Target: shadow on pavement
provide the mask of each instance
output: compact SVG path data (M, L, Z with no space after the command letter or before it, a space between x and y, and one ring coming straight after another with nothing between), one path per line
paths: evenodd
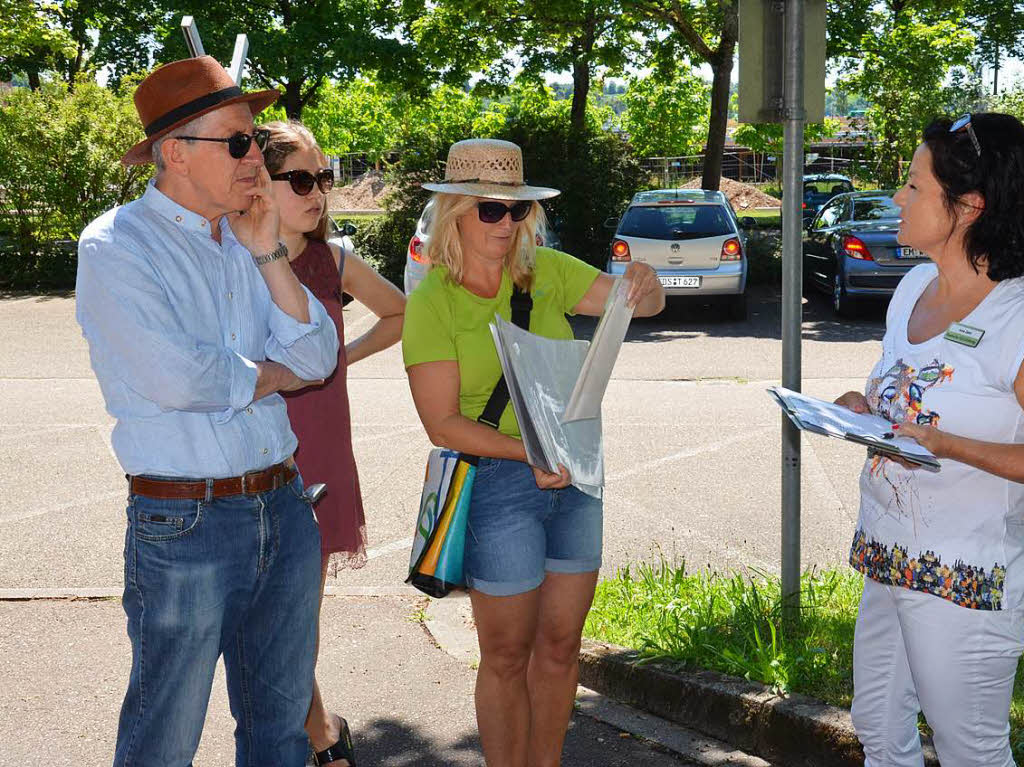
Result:
M654 317L633 319L626 337L628 342L656 343L691 337L712 337L781 339L781 291L759 285L748 290L748 318L742 322L728 319L723 306L709 299L669 299L665 311ZM803 300L803 340L856 342L882 340L887 301L865 302L852 318L838 317L832 312L828 298L822 295L813 294ZM570 319L576 338L590 339L596 326L597 318L577 316Z
M385 767L449 767L453 765L475 765L481 762L479 740L474 736L465 736L449 747L438 748L436 735L426 735L416 726L395 718L379 718L360 728L355 737L358 761ZM446 723L438 721L439 727L444 728Z

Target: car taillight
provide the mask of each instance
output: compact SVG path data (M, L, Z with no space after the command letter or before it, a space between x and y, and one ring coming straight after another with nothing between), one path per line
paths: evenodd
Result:
M631 258L628 244L621 240L614 240L611 249L611 257L612 261L630 261Z
M855 236L849 235L843 237L842 242L842 247L846 255L853 258L861 260L874 260L870 251L864 242Z
M732 238L725 241L722 246L720 260L724 262L731 261L740 261L742 256L742 248L740 242L737 238Z
M806 209L808 207L806 202L802 202L802 209Z
M422 253L423 248L423 244L421 240L418 236L414 236L410 241L409 246L409 256L413 261L424 264L425 260Z

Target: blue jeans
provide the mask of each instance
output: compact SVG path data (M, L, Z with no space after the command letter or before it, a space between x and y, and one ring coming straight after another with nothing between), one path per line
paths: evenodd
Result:
M298 476L288 485L267 493L202 500L161 500L135 495L129 497L125 553L125 586L123 602L133 654L129 685L121 710L114 767L189 767L201 736L218 657L224 654L231 711L236 721L236 766L302 767L309 749L304 724L311 698L315 659L320 571L320 537L310 504L302 496L303 482Z
M513 460L480 458L473 484L465 547L465 570L468 587L492 596L508 596L528 592L540 586L547 572L576 574L597 571L601 566L603 509L602 501L585 494L573 486L555 490L540 490L529 464Z

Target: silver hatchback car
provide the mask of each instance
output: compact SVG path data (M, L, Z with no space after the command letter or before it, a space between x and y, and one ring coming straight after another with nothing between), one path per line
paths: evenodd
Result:
M742 320L746 315L745 289L747 276L746 239L727 197L720 191L669 189L637 193L617 223L606 271L614 275L622 275L631 260L646 263L654 268L667 296L722 296L731 317Z

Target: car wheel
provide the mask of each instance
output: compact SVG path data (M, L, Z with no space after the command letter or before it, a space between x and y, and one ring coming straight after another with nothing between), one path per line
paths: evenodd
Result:
M854 310L854 299L850 297L845 288L841 274L838 271L834 276L832 294L832 307L835 314L842 317L850 317Z
M747 300L745 294L739 294L730 296L726 299L726 315L730 320L739 321L746 320L748 315L747 308Z

